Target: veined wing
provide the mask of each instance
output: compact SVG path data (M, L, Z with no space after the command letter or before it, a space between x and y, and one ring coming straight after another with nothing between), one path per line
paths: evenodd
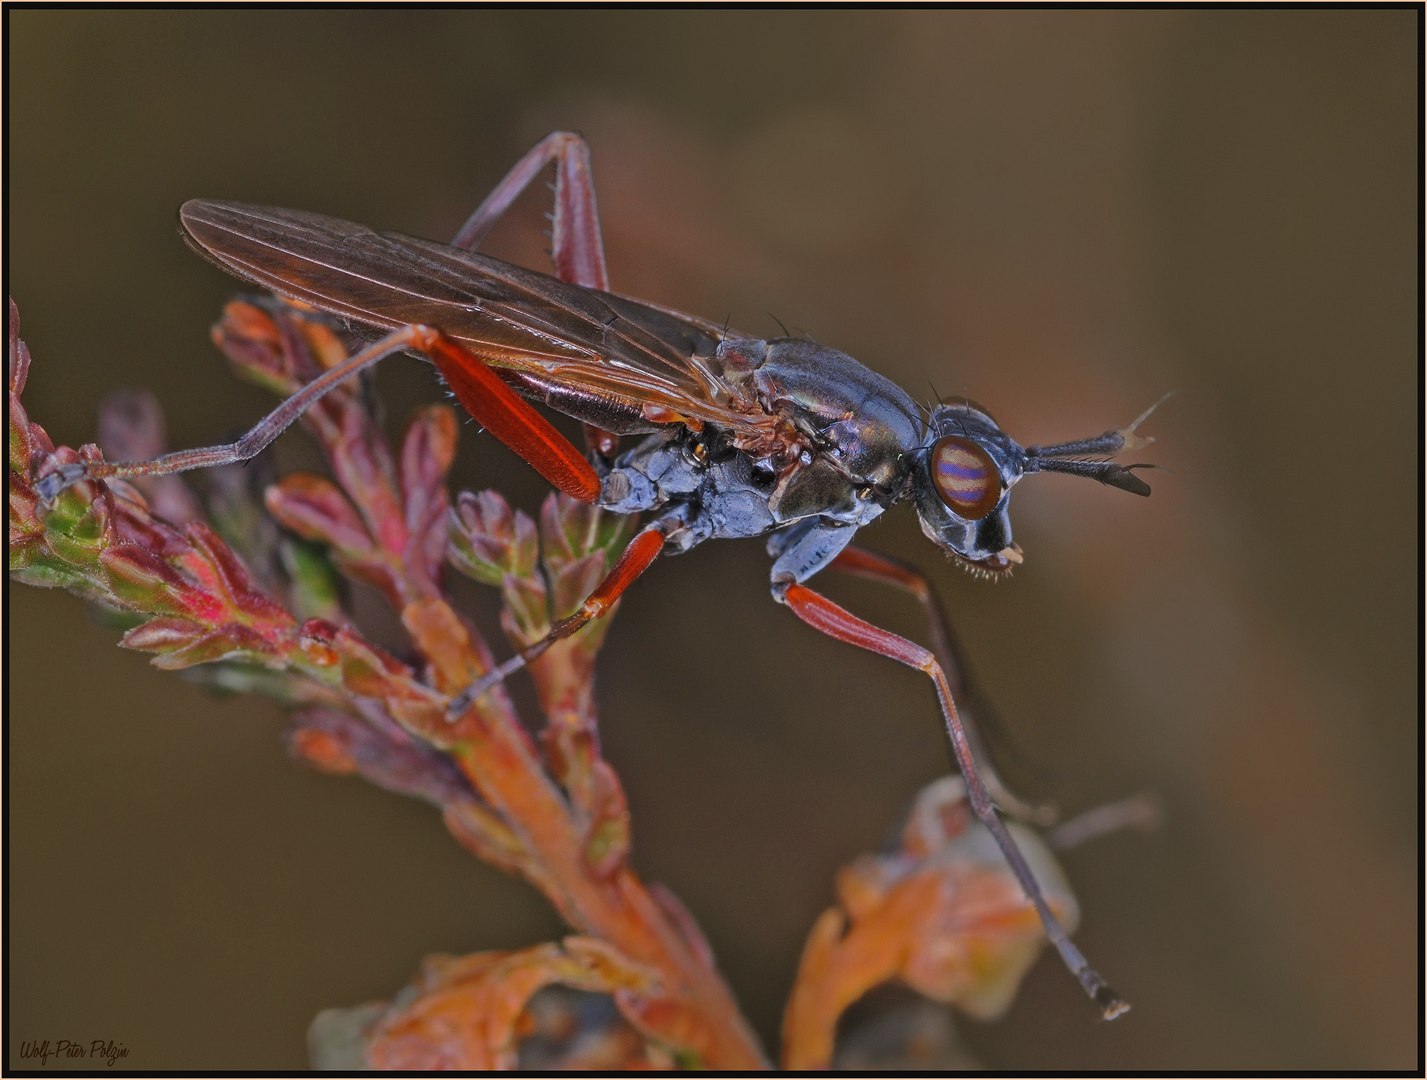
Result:
M737 430L754 430L765 413L711 366L721 336L715 324L621 296L580 287L484 255L312 213L228 202L192 200L179 209L181 230L192 247L228 271L279 294L364 325L388 330L416 322L433 326L454 337L491 365L516 371L540 382L588 392L638 413L647 404L673 418L690 418Z

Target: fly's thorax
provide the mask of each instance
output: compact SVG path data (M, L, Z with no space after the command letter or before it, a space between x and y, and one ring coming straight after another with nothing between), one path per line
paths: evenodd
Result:
M977 570L992 574L1008 572L1020 559L1019 549L1014 545L1008 510L1010 490L1025 472L1025 451L1002 431L986 411L966 400L934 409L926 445L918 451L912 475L914 498L923 532L938 545Z
M838 350L805 339L782 338L765 341L729 340L720 345L719 355L725 377L736 382L770 414L784 420L806 439L806 448L829 457L837 470L863 487L870 485L889 495L902 489L909 467L909 456L921 443L926 429L914 401L899 386Z

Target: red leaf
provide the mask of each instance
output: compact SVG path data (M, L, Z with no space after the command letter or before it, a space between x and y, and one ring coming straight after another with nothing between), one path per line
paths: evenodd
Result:
M241 560L211 528L202 522L195 521L187 526L186 533L196 549L207 561L213 572L212 580L221 590L233 608L249 617L290 627L296 622L286 609L263 594Z
M346 745L335 735L326 731L300 727L290 731L287 736L287 742L291 753L320 771L335 775L345 775L355 772L357 767Z
M22 393L27 377L30 364L30 355L27 347L19 336L20 323L17 304L9 297L9 327L8 370L9 388L11 393L18 396Z
M449 555L453 565L470 577L489 585L500 585L505 577L528 578L534 574L539 548L539 537L534 522L522 512L514 511L499 493L487 490L476 494L463 491L458 496L454 512L448 515Z
M98 556L98 563L105 573L109 587L116 597L133 609L158 614L196 616L207 623L221 618L222 604L218 599L205 593L182 574L159 557L140 547L128 545L101 551Z
M712 948L692 914L673 892L661 883L653 882L648 885L648 892L678 931L680 936L705 966L712 971L716 969L716 962Z
M165 558L172 558L186 554L191 550L191 544L179 530L163 520L155 517L143 506L124 500L117 508L113 523L115 543L134 546Z
M338 423L331 434L324 434L324 441L335 476L361 513L374 542L386 551L398 556L404 552L408 537L390 449L382 432L362 403L354 399L337 399L330 402Z
M364 523L345 495L331 482L312 473L292 473L267 489L264 501L270 513L282 524L306 538L325 542L333 546L341 556L352 559L371 558L374 552L374 545Z
M446 553L445 518L448 503L445 476L454 458L458 428L453 410L444 406L433 406L419 412L409 428L403 444L401 463L403 493L405 498L405 519L408 535L406 561L409 577L422 583L432 596L439 594L439 574Z
M225 306L222 319L212 328L211 335L213 341L244 377L284 396L294 391L301 383L284 353L280 333L271 316L257 306L234 300Z
M191 645L209 632L209 628L200 623L187 619L171 617L158 617L126 632L120 640L120 646L141 651L164 652L172 651Z
M389 724L390 734L351 714L328 708L313 708L298 712L284 737L291 751L328 771L335 771L323 762L342 760L344 772L358 772L369 781L391 791L419 797L438 806L457 801L468 801L476 798L469 784L450 758L406 734L394 724ZM315 752L322 760L313 760Z
M546 944L515 952L474 954L463 958L428 957L414 998L373 1024L366 1052L369 1067L379 1070L441 1070L484 1071L515 1068L520 1016L532 996L542 987L555 983L593 991L608 991L626 987L651 988L651 974L602 942L572 937L561 946Z
M155 666L168 670L176 670L195 665L237 656L245 658L257 659L277 653L278 649L258 631L238 623L229 623L199 638L186 647L158 655L152 662Z

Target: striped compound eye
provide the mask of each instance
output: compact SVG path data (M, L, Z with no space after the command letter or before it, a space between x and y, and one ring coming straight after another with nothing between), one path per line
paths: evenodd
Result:
M987 452L975 442L964 437L948 436L936 441L930 453L930 471L933 484L940 497L951 510L963 519L977 521L987 517L1000 501L1002 490L999 468Z

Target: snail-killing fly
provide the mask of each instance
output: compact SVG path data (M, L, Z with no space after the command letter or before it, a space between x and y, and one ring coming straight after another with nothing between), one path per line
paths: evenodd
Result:
M920 669L933 679L952 747L977 817L991 830L1065 962L1108 1018L1128 1007L1070 942L995 809L1009 804L986 765L979 768L955 701L955 672L930 586L917 571L851 544L857 531L899 502L910 502L931 542L980 574L1001 575L1021 561L1007 509L1014 485L1035 472L1059 472L1088 477L1142 496L1150 489L1132 470L1108 458L1148 442L1129 427L1065 444L1021 446L983 408L963 398L924 410L901 388L834 348L794 337L756 338L696 317L610 292L586 144L571 133L553 133L524 156L447 245L372 229L315 213L195 199L178 211L182 237L199 253L240 278L341 320L374 342L302 388L234 444L173 453L149 462L67 464L41 480L46 499L83 477L150 475L248 460L325 393L393 352L414 352L430 360L470 415L563 492L616 513L649 515L646 523L580 610L452 700L452 717L547 647L602 614L660 553L682 553L711 538L768 536L772 595L805 622L830 636ZM515 197L551 162L556 166L552 277L473 251ZM807 581L829 566L876 579L916 594L932 616L932 650L865 622L809 588ZM559 434L528 401L534 400L585 423L585 452ZM618 437L638 437L626 450Z

